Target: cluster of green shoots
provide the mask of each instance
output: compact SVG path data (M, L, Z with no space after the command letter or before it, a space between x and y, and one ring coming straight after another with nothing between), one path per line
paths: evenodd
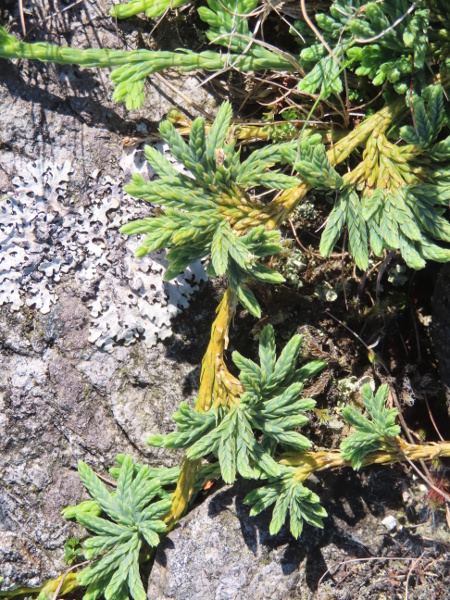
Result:
M295 334L277 356L274 329L268 324L259 337L259 365L236 352L231 356L240 377L233 377L224 361L229 329L238 303L257 319L264 315L256 292L262 284L279 285L285 280L269 260L284 247L280 226L312 189L332 205L324 225L319 251L326 258L345 233L350 253L361 272L367 271L372 257L398 250L409 267L420 270L428 260L449 262L450 227L444 215L450 199L450 138L448 134L449 107L446 94L450 61L450 8L445 0L365 2L361 0L335 0L313 19L304 10L302 20L283 20L298 46L298 53L271 46L258 36L259 26L269 8L258 0L209 0L197 12L207 27L206 36L220 51L126 51L59 47L44 43L24 43L0 27L0 58L33 59L92 68L113 67L114 98L133 110L143 107L146 77L173 66L182 71L268 71L294 79L289 97L302 100L289 114L308 116L300 128L293 117L286 127L233 123L231 104L223 103L213 124L199 117L182 129L167 120L160 125L160 135L184 170L178 170L154 148L146 147L146 157L159 178L149 182L137 174L125 189L131 195L159 207L155 215L123 225L122 234L144 236L136 253L138 257L167 247L168 280L199 259L206 261L209 277L225 277L229 285L220 304L203 361L199 393L194 407L183 401L173 417L178 429L167 435L153 434L148 440L149 445L186 452L181 466L168 469L135 464L130 456L118 456L119 467L110 469L115 485L107 487L84 462L79 465L80 478L92 499L63 511L91 532L80 547L69 545L72 558L83 555L90 565L67 577L44 585L39 598L45 599L56 590L65 594L79 586L87 587L84 600L146 599L139 566L150 559L160 540L184 514L207 483L218 478L231 485L238 475L261 483L245 500L254 516L273 506L270 532L275 535L288 520L292 536L300 537L305 523L320 528L327 514L317 495L304 483L312 473L332 467L353 467L407 460L433 460L450 455L450 443L410 445L401 438L397 410L388 406L389 388L384 384L375 392L368 385L362 388L364 412L347 405L341 415L353 429L337 449L313 450L311 440L297 430L306 424L316 401L303 397L303 386L327 366L321 361L304 362L301 357L301 336ZM186 4L185 0L133 0L110 10L117 20L143 13L148 17L159 17ZM369 103L375 107L349 132L348 109L351 103L361 111ZM318 130L308 124L308 119L325 106L333 117ZM249 151L239 142L246 139L276 141ZM343 114L344 130L336 134L337 116Z

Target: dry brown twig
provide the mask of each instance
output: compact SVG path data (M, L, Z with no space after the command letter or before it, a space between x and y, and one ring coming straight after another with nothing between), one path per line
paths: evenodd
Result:
M65 571L61 578L61 579L52 597L52 600L58 600L58 597L60 592L69 573L78 568L85 565L90 563L90 561L88 560L70 567L67 571Z
M350 559L345 561L341 561L335 568L333 572L331 567L322 575L318 582L318 587L323 581L327 575L334 576L340 568L348 564L363 563L367 562L386 561L407 561L409 562L417 560L415 557L398 557L390 556L388 557L373 557L354 559Z
M23 4L23 0L19 0L19 12L21 25L24 37L27 35L24 14Z
M408 600L409 594L409 584L410 578L414 570L421 560L425 553L425 550L413 563L410 568L407 575L406 582L405 587L406 585L405 592L405 600Z

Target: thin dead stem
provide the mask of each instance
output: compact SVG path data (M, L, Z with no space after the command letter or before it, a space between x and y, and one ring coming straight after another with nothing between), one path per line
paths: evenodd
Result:
M310 28L316 36L326 49L330 56L335 57L334 53L327 43L324 39L320 32L314 24L310 18L306 9L305 0L300 0L300 4L303 17L305 21ZM340 61L336 58L337 61L340 65Z
M25 38L27 34L25 21L24 14L23 4L23 0L19 0L19 11L20 19L23 35Z

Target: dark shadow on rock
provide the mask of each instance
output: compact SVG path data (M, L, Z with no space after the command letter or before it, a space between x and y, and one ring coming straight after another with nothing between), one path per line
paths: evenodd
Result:
M189 302L189 307L181 311L171 322L173 336L165 342L167 359L175 360L181 359L195 366L193 371L197 371L209 342L212 324L214 320L216 307L218 302L214 285L209 281L199 283L199 290L194 293ZM189 382L188 386L193 385Z
M167 561L166 550L172 550L175 548L175 544L173 542L169 537L165 537L158 548L158 552L157 561L162 567L167 567Z
M7 88L12 98L19 98L28 102L32 102L35 107L39 107L43 110L49 110L64 116L73 117L83 124L93 126L101 124L109 131L118 134L125 135L131 133L134 129L133 122L122 117L116 111L105 106L100 96L95 93L95 89L98 85L94 72L82 71L77 67L64 66L64 72L61 66L55 67L59 75L70 72L71 78L73 95L60 96L48 90L48 86L26 82L22 78L20 69L8 61L0 58L1 81ZM49 78L51 68L47 65L42 65L39 70L45 69L44 74ZM84 117L81 113L87 106L89 113ZM148 122L155 128L157 123ZM77 92L83 93L83 96L77 95ZM89 96L85 95L88 90Z
M257 482L239 481L231 488L226 488L218 492L209 500L208 515L212 518L219 518L223 511L235 511L239 519L244 542L255 556L260 547L264 547L263 554L284 547L281 563L284 575L289 575L299 569L300 565L305 562L305 578L311 593L317 590L320 579L328 569L323 550L332 544L353 558L365 558L375 555L387 544L384 536L368 534L360 539L353 533L358 524L364 522L369 514L377 519L371 525L378 524L387 509L398 510L403 506L403 502L399 482L402 476L397 468L376 468L361 475L346 469L338 473L322 473L317 480L309 480L306 485L319 495L322 504L328 512L328 516L324 521L324 529L318 529L305 524L301 537L296 541L292 536L286 523L277 535L270 535L269 528L273 506L256 517L250 517L250 507L244 504L244 497L257 486Z

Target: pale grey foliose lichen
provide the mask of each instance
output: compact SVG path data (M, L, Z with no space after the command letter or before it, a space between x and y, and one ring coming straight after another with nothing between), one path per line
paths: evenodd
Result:
M143 259L136 259L132 254L139 240L126 240L117 231L122 224L141 215L143 207L121 190L124 182L93 171L87 181L87 190L82 198L68 197L68 187L71 174L76 167L67 161L60 165L44 160L31 162L21 158L20 175L13 179L14 192L0 203L0 306L6 304L16 311L26 306L47 314L58 300L57 287L65 279L72 278L83 288L89 287L88 301L92 318L90 341L110 352L116 343L130 344L141 337L149 347L171 335L171 319L183 308L188 306L190 298L206 275L201 264L194 265L168 284L162 280L167 266L164 252L155 253ZM121 164L127 177L127 170L139 170L142 174L147 168L141 159L142 153L134 151L124 156Z

